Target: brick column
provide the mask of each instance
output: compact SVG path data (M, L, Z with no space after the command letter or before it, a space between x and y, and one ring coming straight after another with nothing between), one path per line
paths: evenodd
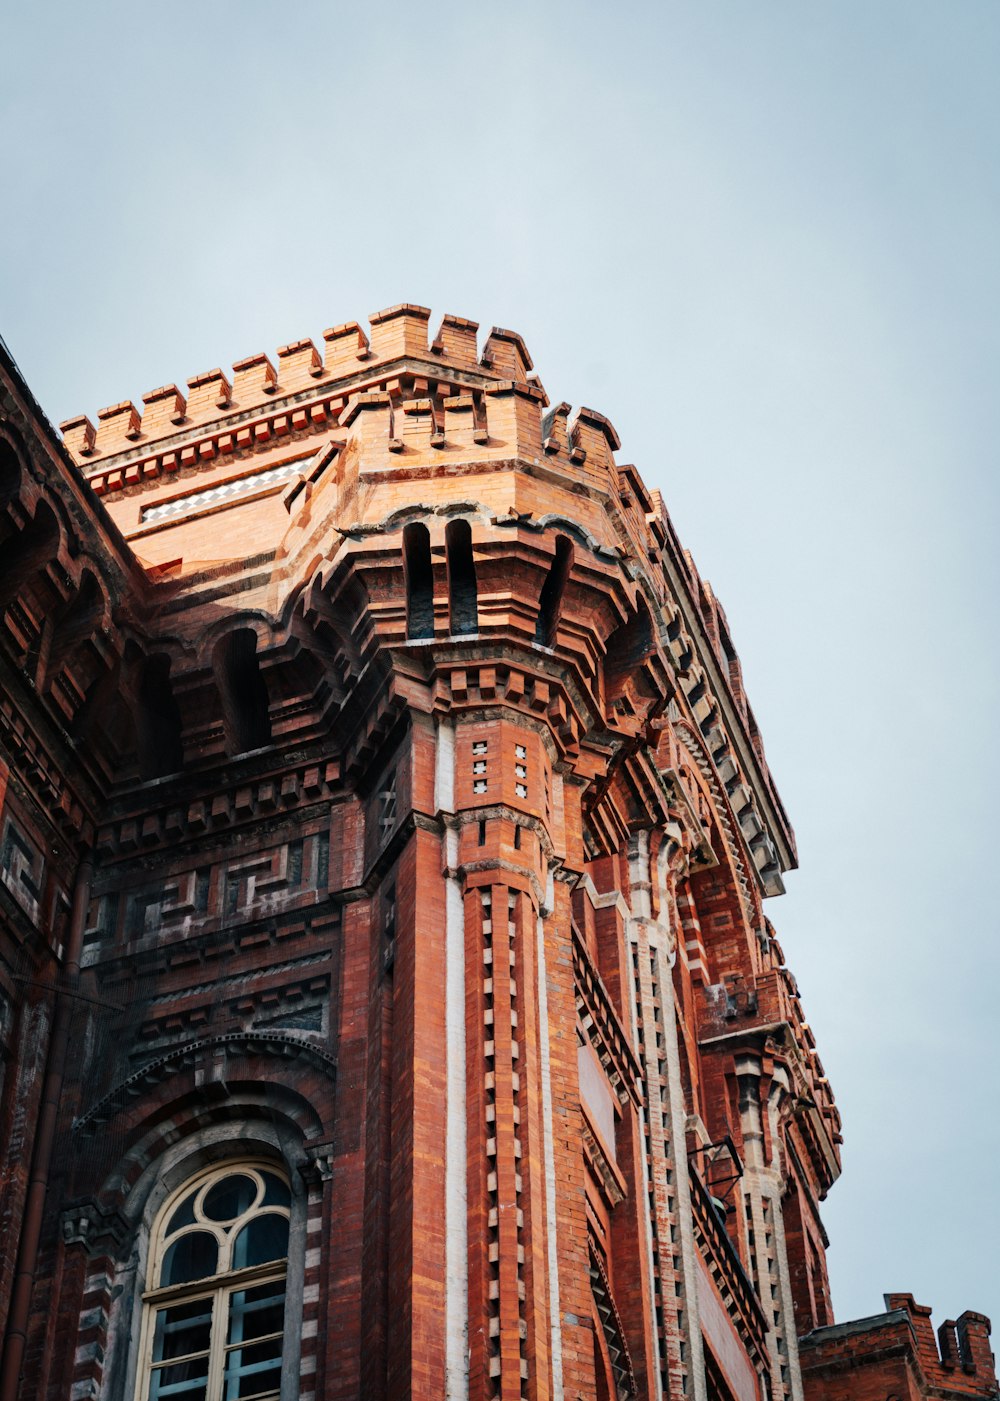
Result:
M523 891L515 896L510 927L514 957L511 990L517 1005L517 1025L520 1060L519 1085L515 1103L519 1109L522 1189L521 1202L524 1302L524 1317L527 1328L528 1393L533 1401L548 1401L552 1394L550 1344L546 1194L538 994L537 937L538 909L529 895Z
M660 1336L660 1383L663 1395L690 1395L697 1401L707 1401L701 1332L698 1316L696 1247L693 1234L685 1134L686 1113L680 1068L672 974L679 925L669 875L661 892L659 920L652 920L648 847L644 835L630 859L630 879L633 911L631 948L640 1050L646 1087L646 1128L648 1148L650 1213L652 1222L657 1325Z
M739 1105L744 1155L743 1194L747 1224L752 1240L753 1269L758 1294L764 1302L768 1325L767 1342L771 1367L773 1397L801 1401L803 1397L789 1266L785 1242L782 1203L784 1185L779 1156L780 1129L778 1121L780 1101L786 1090L777 1079L771 1081L766 1104L762 1104L762 1063L758 1056L746 1055L737 1058L735 1069L739 1087ZM770 1118L768 1139L773 1153L768 1161L763 1118L765 1112Z
M523 1274L524 1259L519 1090L520 1076L514 941L517 895L502 884L472 888L466 896L468 1122L469 1285L470 1397L497 1397L504 1401L525 1396L528 1375L526 1301Z
M595 1396L593 1300L590 1282L576 1025L576 1010L571 942L571 910L569 889L564 883L555 882L552 909L543 926L550 1036L550 1063L557 1242L559 1266L558 1290L559 1294L563 1384L566 1401Z
M342 956L338 1005L338 1068L336 1114L332 1159L332 1180L322 1193L321 1277L327 1281L322 1300L323 1313L318 1322L316 1392L321 1401L349 1401L358 1394L361 1374L362 1330L358 1280L364 1278L364 1167L366 1152L366 1101L369 1021L371 909L369 900L351 902L344 907L342 926Z
M446 1395L445 1282L445 1156L446 1134L445 1049L445 897L439 834L418 827L398 864L397 948L394 975L392 1149L390 1190L388 1394L394 1401Z

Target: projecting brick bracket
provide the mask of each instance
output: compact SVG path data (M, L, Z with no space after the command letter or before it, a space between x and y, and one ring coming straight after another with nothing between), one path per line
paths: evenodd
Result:
M321 1143L308 1145L306 1149L308 1161L300 1166L300 1173L308 1186L318 1186L332 1179L334 1155L332 1141L325 1141Z
M114 1257L119 1254L131 1231L131 1225L118 1210L107 1210L90 1198L67 1207L61 1214L62 1239L67 1246L80 1245L91 1255L102 1249Z

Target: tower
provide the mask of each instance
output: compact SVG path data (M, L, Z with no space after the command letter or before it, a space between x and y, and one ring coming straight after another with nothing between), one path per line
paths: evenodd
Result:
M447 316L432 340L427 309L405 304L281 348L173 385L64 424L61 445L7 359L2 430L4 735L2 867L5 1196L0 1281L8 1305L0 1399L437 1398L804 1397L797 1338L832 1327L819 1203L839 1175L840 1118L793 980L764 907L796 857L722 608L601 414L550 403L519 335ZM972 1385L993 1376L981 1328Z

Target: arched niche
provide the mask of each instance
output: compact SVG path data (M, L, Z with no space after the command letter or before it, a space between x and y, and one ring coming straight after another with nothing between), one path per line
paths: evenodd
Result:
M651 617L645 601L641 595L637 598L635 608L628 617L609 637L606 650L604 669L606 703L610 707L620 698L627 684L654 649L654 635Z
M478 633L478 601L476 572L472 547L471 527L467 520L456 519L448 522L446 529L446 545L449 593L450 631L454 636Z
M555 553L540 594L534 641L546 647L552 647L556 639L565 588L573 562L573 544L567 536L560 534L556 539Z
M58 551L60 536L58 521L51 507L44 501L40 501L32 519L25 528L4 546L4 566L0 574L0 609L9 606L47 562L55 558Z
M145 658L139 663L136 687L136 730L140 778L148 780L179 772L183 765L182 718L174 693L170 674L171 662L167 655L160 653Z
M5 438L0 437L0 509L4 510L19 494L23 477L21 462L19 456L12 443Z
M267 687L261 671L257 654L257 635L251 627L233 629L217 642L213 651L213 667L222 705L223 718L229 754L235 755L265 747L271 743L270 707Z
M66 664L74 652L89 640L99 628L107 610L107 601L103 590L96 576L88 567L82 572L79 586L75 594L57 611L52 620L51 635L45 672L48 679L53 679Z
M403 533L403 557L407 612L407 638L414 640L434 638L434 593L429 531L423 523L415 522L405 526Z

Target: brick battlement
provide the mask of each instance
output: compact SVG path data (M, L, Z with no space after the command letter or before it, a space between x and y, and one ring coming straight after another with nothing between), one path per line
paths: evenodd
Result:
M680 547L660 494L648 491L636 467L616 461L621 439L609 418L591 407L549 402L523 338L514 330L494 326L478 349L478 322L448 314L432 334L428 307L405 303L326 329L319 343L307 337L288 341L273 355L258 353L189 378L186 393L172 382L143 395L143 413L128 399L100 411L97 428L83 415L63 424L66 441L94 494L103 498L121 532L138 550L148 571L183 566L190 577L199 561L215 564L220 518L212 513L230 508L251 556L283 539L282 556L303 543L310 511L297 515L305 498L329 525L382 529L398 500L422 500L433 507L458 476L469 478L467 498L493 520L512 514L541 528L548 519L572 519L585 538L613 551L631 578L642 572L669 632L668 645L703 741L739 811L751 804L750 793L762 785L777 823L764 814L746 819L745 839L767 894L781 893L780 868L794 861L794 838L767 776L743 785L744 775L767 766L759 739L751 734L740 690L730 719L719 704L733 686L711 594ZM692 599L688 617L674 622L670 599L679 589ZM726 759L734 723L748 732L742 755ZM338 461L318 482L317 455Z
M433 340L429 334L430 309L413 304L400 304L370 315L368 332L355 320L325 330L322 353L310 337L293 340L278 349L274 362L265 352L254 353L235 362L230 377L218 368L188 378L186 395L173 383L142 396L143 410L127 399L99 411L97 428L87 415L77 415L61 425L67 447L83 468L141 449L143 445L187 431L224 415L235 420L274 401L303 396L336 381L370 376L375 369L401 359L421 360L440 374L447 367L474 377L481 386L494 379L524 384L532 377L533 361L520 334L494 326L477 356L477 322L446 313Z
M886 1313L814 1330L798 1341L806 1401L881 1401L886 1395L913 1398L994 1398L1000 1395L990 1341L990 1319L979 1313L966 1311L956 1320L948 1320L934 1333L929 1306L918 1305L910 1294L886 1294Z

